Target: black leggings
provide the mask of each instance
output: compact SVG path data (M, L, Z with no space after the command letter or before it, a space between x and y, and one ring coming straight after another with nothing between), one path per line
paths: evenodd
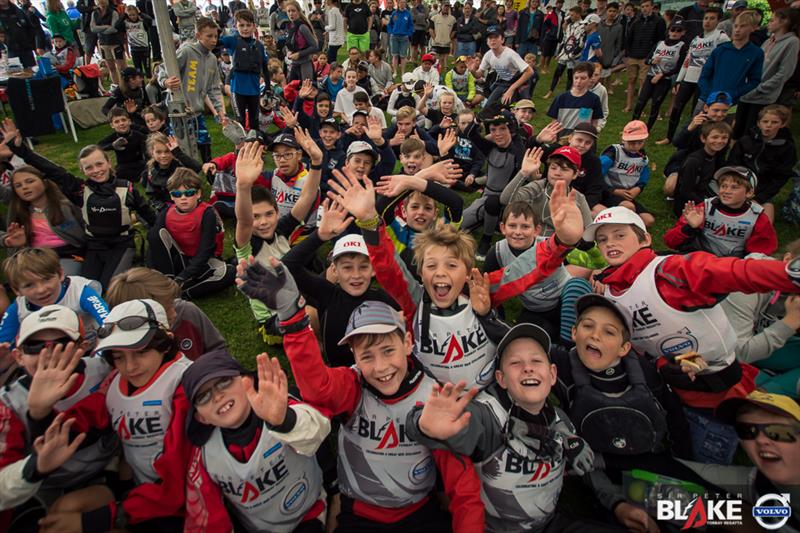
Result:
M758 123L758 114L765 106L765 104L752 104L739 101L735 118L735 122L732 135L733 140L737 140L748 133Z
M687 103L694 104L697 98L698 88L695 82L680 82L677 93L674 100L673 107L670 116L668 125L667 138L671 140L675 133L679 124L682 113Z
M260 100L258 95L244 95L233 93L234 98L240 124L246 129L253 129L258 130L259 122L259 115L260 111L259 100ZM249 122L245 121L249 116Z
M652 130L653 126L657 120L659 111L663 101L670 90L671 84L670 80L663 78L655 84L650 83L653 77L648 75L645 80L640 90L637 102L633 112L633 119L638 120L648 101L652 99L650 110L650 114L647 122L648 130Z
M565 70L566 70L567 74L566 87L565 91L569 91L572 85L573 69L567 67L567 65L559 62L554 73L550 86L550 92L554 91L559 81Z
M81 275L86 278L99 281L103 287L107 287L112 277L117 274L126 271L132 266L135 253L132 240L124 237L120 237L124 241L103 249L93 249L90 242L90 248L88 249L82 266Z
M151 77L151 68L150 53L149 49L131 49L131 56L134 67L141 71L146 79Z
M337 55L341 45L329 45L327 51L327 56L328 64L332 64L333 62L337 61Z

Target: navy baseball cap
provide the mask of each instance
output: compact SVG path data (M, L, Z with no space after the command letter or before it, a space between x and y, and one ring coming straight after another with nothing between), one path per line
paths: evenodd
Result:
M274 150L275 146L279 145L284 145L290 147L290 148L301 149L300 145L297 142L293 134L286 133L278 134L269 145L268 148L270 150Z
M488 37L494 35L504 36L504 32L500 29L500 27L496 25L491 25L486 28L486 36Z

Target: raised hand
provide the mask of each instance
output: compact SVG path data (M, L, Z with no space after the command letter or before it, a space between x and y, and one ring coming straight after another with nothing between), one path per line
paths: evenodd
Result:
M387 197L395 197L410 189L406 175L388 175L380 178L379 182L375 190L380 194Z
M560 242L567 246L574 247L580 240L582 236L584 228L583 218L580 210L577 205L576 198L576 192L573 188L567 196L565 182L561 181L557 181L554 186L549 205L550 205L551 219L555 228L555 232Z
M280 426L285 420L288 404L288 383L286 375L277 358L270 359L267 353L262 353L257 356L258 387L256 391L252 378L248 376L243 377L243 384L247 398L255 414L262 420L273 426Z
M424 87L423 97L425 98L429 98L432 94L434 89L433 85L429 83L426 83Z
M473 268L469 279L470 295L470 303L475 313L479 316L486 316L489 312L491 308L491 303L490 286L488 273L482 274L477 268Z
M124 150L127 145L128 145L128 141L127 139L123 137L119 137L114 141L112 143L112 147L113 147L115 151L119 151Z
M125 108L128 113L135 113L137 109L137 105L135 101L132 99L126 99L124 103Z
M367 117L367 127L365 131L367 135L373 142L377 143L383 140L383 130L379 119L371 115Z
M703 224L705 219L704 206L703 204L696 204L690 201L685 204L685 205L682 213L689 226L695 229L700 228Z
M252 187L253 184L257 181L263 170L263 156L264 146L257 142L250 142L244 144L237 156L235 167L235 171L237 183Z
M399 131L396 133L389 142L390 146L397 146L402 145L406 138L405 134Z
M462 172L461 167L456 164L452 159L446 159L438 162L418 172L415 176L435 181L449 187L462 176Z
M418 423L420 429L426 436L438 440L445 440L453 437L466 428L472 415L465 410L470 401L478 394L479 390L474 388L462 394L466 386L466 382L462 381L455 385L448 383L443 386L436 384L424 405Z
M369 179L360 180L349 170L343 168L343 172L335 169L332 173L335 179L328 182L329 186L332 190L328 192L328 197L345 207L357 220L367 221L378 215L375 206L375 192L372 183Z
M174 135L170 135L168 138L168 142L167 146L170 151L174 151L176 149L180 147L180 143Z
M540 166L541 168L541 160L543 153L542 148L537 147L527 150L523 159L522 164L520 169L521 173L529 179L538 179L541 175Z
M313 91L312 83L310 79L304 80L300 89L298 92L298 96L302 99L308 99Z
M281 262L274 257L270 257L270 268L265 267L259 263L251 256L247 261L243 259L238 266L236 283L240 291L250 298L263 302L268 308L276 310L279 318L284 321L291 318L304 306L304 302L293 278Z
M25 246L27 242L27 238L24 226L12 221L9 225L7 230L5 239L3 244L7 247L16 248L20 248Z
M286 123L286 127L292 129L296 128L298 121L298 113L294 112L288 107L282 104L279 109L279 113L281 117Z
M74 371L85 351L73 342L69 342L66 346L58 345L45 347L38 356L37 368L32 378L28 396L28 408L30 416L38 421L49 414L55 404L64 397L73 388L79 377Z
M322 203L323 210L321 218L317 227L318 234L321 240L327 241L344 232L354 219L347 210L336 202L326 198Z
M536 140L541 143L551 144L557 142L558 136L564 129L560 122L556 121L553 121L547 125L540 130L536 137Z
M453 125L453 121L451 117L449 116L445 116L441 121L439 127L443 130L449 129Z
M203 174L210 174L208 173L215 174L217 171L217 167L215 163L211 162L202 165L202 169L201 169Z
M299 127L294 127L294 136L298 143L309 157L312 163L318 165L322 163L323 159L323 155L322 151L316 142L311 137L307 130Z
M449 128L445 131L444 135L440 134L438 137L438 147L440 156L443 157L447 155L451 149L455 146L456 142L456 134L454 129Z
M85 432L78 435L69 443L69 433L76 419L66 420L66 416L61 412L55 418L44 434L40 436L34 441L33 446L37 455L36 470L41 474L47 474L59 468L71 458L78 449L85 438Z

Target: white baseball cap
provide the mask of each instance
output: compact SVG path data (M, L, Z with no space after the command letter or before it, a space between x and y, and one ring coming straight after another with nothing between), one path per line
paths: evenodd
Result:
M587 15L583 21L584 24L592 24L590 23L600 24L601 22L601 17L595 13L590 13L592 14Z
M48 305L25 317L20 325L17 342L17 346L23 343L36 333L46 330L55 330L60 331L73 340L77 340L81 338L83 329L81 321L76 312L69 308L61 305Z
M402 82L406 89L409 91L413 90L415 82L417 81L413 73L407 72L402 75Z
M350 234L336 241L331 255L331 259L334 260L339 256L343 254L352 253L360 254L369 257L369 254L363 236L359 234Z
M622 206L614 206L606 209L602 211L595 217L593 222L584 230L583 237L583 241L591 242L595 240L595 235L597 230L601 225L610 224L624 224L633 225L641 229L642 231L647 232L645 224L639 215L627 208Z
M96 352L117 348L138 349L145 347L150 341L158 330L169 330L169 324L166 312L161 304L151 299L138 299L122 303L114 307L107 316L104 323L97 331L99 341L95 349Z

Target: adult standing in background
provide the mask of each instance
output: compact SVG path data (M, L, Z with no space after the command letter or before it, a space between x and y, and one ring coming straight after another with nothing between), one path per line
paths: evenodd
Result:
M408 52L411 37L414 32L414 24L413 17L407 6L407 0L397 0L397 8L391 13L387 27L390 41L390 52L392 56L392 69L394 78L398 75L398 63L400 76L404 73Z
M291 24L287 38L287 58L292 61L291 67L288 78L289 81L310 79L313 83L316 79L312 61L312 54L316 53L319 49L313 30L297 0L286 0L285 8Z
M33 27L27 14L19 7L11 3L10 0L0 0L0 26L5 30L6 38L5 43L8 48L9 57L18 57L24 68L32 68L35 64L34 51L36 44Z
M709 0L698 0L694 3L684 7L678 11L676 16L683 19L686 30L684 40L687 44L692 42L694 38L703 34L703 22L705 11L708 8Z
M748 9L748 5L746 0L737 0L731 7L729 11L729 16L718 25L718 28L730 38L732 37L734 19L741 13Z
M63 7L61 0L47 0L46 5L46 24L50 31L51 35L61 35L68 45L74 45L76 41L75 36L75 30L80 26L80 21L71 19Z
M518 29L519 19L519 12L514 9L513 2L512 0L506 0L505 5L503 6L498 6L498 23L504 28L505 32L506 41L512 45L516 42L515 39ZM502 16L500 14L500 7L503 7Z
M477 15L479 21L483 26L484 31L488 27L497 25L497 9L494 0L482 0L480 9L478 10ZM486 39L480 39L480 48L481 52L486 52L489 48Z
M544 18L544 14L540 9L540 0L530 0L527 9L520 12L515 41L519 55L524 58L527 53L532 53L537 56L539 52L539 46L542 34Z
M161 61L161 47L157 27L155 23L155 15L153 9L151 0L137 0L136 3L137 7L141 13L147 15L154 21L149 28L149 40L151 47L152 59L155 61ZM222 13L219 11L220 23L222 23Z
M370 20L371 22L369 34L370 40L370 49L374 49L378 47L380 43L380 37L382 25L382 17L376 0L371 0L369 4Z
M666 25L663 18L654 13L652 0L643 0L640 5L641 10L638 16L631 23L626 36L626 60L628 79L626 99L626 106L622 113L630 113L642 82L644 81L648 67L645 62L658 42L664 38L666 31Z
M121 81L120 71L126 66L123 44L124 35L117 30L118 14L109 4L109 0L96 0L97 8L92 15L90 29L97 34L102 58L106 61L110 76L114 84L120 87Z
M454 32L456 20L450 12L450 3L444 2L441 7L441 11L431 18L432 26L431 31L432 45L434 50L437 54L440 68L446 70L447 64L447 60L452 48L452 39Z
M456 45L455 54L456 57L463 56L471 57L477 52L477 41L482 37L482 26L475 16L472 4L468 1L464 6L462 10L462 16L457 19L455 30Z
M30 0L19 0L18 2L19 6L28 17L32 26L35 38L35 47L38 55L43 55L51 48L41 23L45 21L45 17L31 4Z
M336 61L337 54L339 49L345 42L345 30L343 17L339 9L339 4L338 0L326 0L327 12L327 22L325 29L328 41L327 56L328 63L331 64Z
M369 30L371 26L371 18L369 8L363 0L351 0L350 4L346 7L343 14L345 26L347 30L347 45L348 49L353 47L357 48L363 54L369 50L370 43L369 34Z
M419 62L422 53L424 53L427 45L427 32L429 24L429 8L424 4L422 0L414 0L414 5L411 10L414 26L414 31L410 40L412 49L411 54L411 62Z
M323 50L326 19L324 10L322 8L322 0L313 0L313 8L308 17L317 40L319 52Z
M269 21L270 11L268 6L267 8L266 0L259 0L259 7L255 11L256 24L260 28L269 28Z

